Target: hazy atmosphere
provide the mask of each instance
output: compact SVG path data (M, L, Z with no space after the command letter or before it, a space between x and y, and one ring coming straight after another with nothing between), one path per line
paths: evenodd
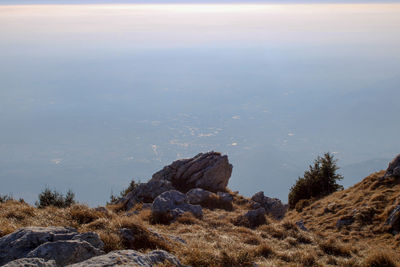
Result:
M45 185L63 192L71 188L81 202L94 206L106 202L112 193L118 193L132 179L146 181L157 171L174 160L213 150L227 154L233 167L229 188L249 196L262 189L267 196L277 197L286 202L290 187L319 154L329 151L336 155L345 187L352 185L374 171L386 169L388 162L399 152L400 76L400 4L393 3L325 4L312 3L294 4L259 3L255 4L124 4L113 5L95 4L45 5L12 5L13 1L0 1L0 194L9 194L33 203Z

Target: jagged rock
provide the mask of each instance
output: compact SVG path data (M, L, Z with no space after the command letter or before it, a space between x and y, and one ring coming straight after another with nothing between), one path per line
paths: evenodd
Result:
M397 205L394 209L390 214L385 223L385 225L389 225L392 231L393 230L397 232L400 231L400 205Z
M399 154L390 162L385 174L384 177L394 176L396 177L400 177L400 154Z
M15 232L0 238L0 266L14 260L22 258L26 258L29 253L45 243L69 240L74 240L78 242L85 241L91 246L93 246L98 249L102 249L103 243L100 239L97 234L93 233L79 234L74 228L64 227L29 227L25 228L22 228Z
M234 224L239 226L243 226L251 228L254 228L258 226L266 223L265 213L266 213L265 209L261 207L255 210L251 210L246 213L245 214L240 216L233 221Z
M18 259L10 262L2 266L5 267L57 267L57 265L55 261L53 260L46 261L45 259L39 258L21 258L23 259Z
M233 201L233 196L231 194L224 192L218 192L217 195L222 202L228 203L232 203Z
M288 205L282 203L279 199L275 198L271 198L264 196L264 193L265 192L261 191L253 195L251 199L255 202L259 203L266 211L266 213L274 218L279 220L283 218L288 208Z
M124 197L117 201L117 203L123 203L126 210L131 209L135 204L140 202L149 203L153 202L156 197L165 192L175 189L172 185L170 181L164 180L153 180L146 183L140 183L135 189L130 192Z
M175 188L181 191L186 192L193 188L202 188L214 192L225 191L232 172L232 165L230 164L226 155L222 156L221 153L215 152L201 153L192 158L177 160L170 165L166 166L161 170L153 175L151 181L161 181L163 180L170 181Z
M97 267L126 266L130 266L151 267L162 263L167 261L170 264L176 266L183 266L176 257L169 253L161 250L152 251L146 254L140 253L136 251L132 250L122 250L111 252L105 255L94 257L86 261L71 265L68 265L68 267Z
M163 193L157 197L154 201L152 205L152 218L156 221L163 222L167 223L168 222L174 221L177 217L186 212L191 212L195 217L202 218L202 207L199 205L195 205L189 204L186 195L180 192L175 190L171 190Z
M66 240L64 241L48 242L41 245L32 251L28 253L27 257L36 258L42 258L46 260L54 260L60 266L64 266L68 264L72 264L86 260L90 258L104 254L104 252L94 247L89 243L85 241L79 240Z
M192 189L186 193L187 198L189 203L191 204L198 205L202 205L200 204L210 200L212 197L213 195L215 199L217 195L209 191L205 190L201 188L194 188L196 189Z
M299 220L301 221L298 221L295 223L299 229L303 230L304 231L308 231L308 230L305 226L303 220Z

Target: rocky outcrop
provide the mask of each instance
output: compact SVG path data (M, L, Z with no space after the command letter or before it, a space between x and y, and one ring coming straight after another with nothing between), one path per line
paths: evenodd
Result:
M117 201L117 203L122 203L127 211L130 209L137 203L143 202L144 203L149 203L153 202L156 197L165 192L175 189L172 185L170 181L164 180L154 180L146 183L141 183L124 197Z
M153 220L157 222L168 223L175 220L179 216L186 212L190 212L191 213L198 218L202 218L202 207L199 205L193 205L188 202L186 195L180 192L175 190L171 190L163 193L156 198L153 203L151 211Z
M192 189L186 193L187 198L189 203L192 204L196 205L200 205L203 203L210 201L212 201L212 199L216 199L217 195L209 191L199 188L194 188L196 189Z
M186 192L193 188L200 188L208 190L212 192L225 191L232 172L232 165L230 164L226 155L222 156L221 153L215 152L209 152L207 153L201 153L192 158L178 160L167 166L153 175L151 181L164 181L162 180L170 181L175 188L180 191Z
M65 254L70 253L78 253L71 256L66 262L71 263L77 262L81 260L87 259L83 252L86 251L91 255L98 255L102 253L102 249L104 245L96 233L91 233L79 234L74 228L62 227L27 227L0 238L0 266L14 260L24 258L41 258L63 262L64 260L58 257L65 252ZM62 253L58 252L60 251L65 251ZM63 258L65 255L61 255Z
M400 154L399 154L390 162L385 174L385 177L389 177L392 176L396 177L400 177Z
M251 210L246 213L245 214L240 216L233 221L234 224L238 226L243 226L251 228L255 228L261 225L266 223L265 213L266 213L265 209L261 207L255 210Z
M23 259L18 259L10 262L2 266L5 267L57 267L57 265L55 261L53 260L46 261L46 260L39 258L21 258Z
M140 253L136 251L132 250L121 250L111 252L105 255L94 257L90 259L80 263L69 265L69 267L101 267L105 266L109 267L114 266L131 266L150 267L155 266L159 264L168 262L169 266L183 266L176 257L167 252L162 250L158 250L152 251L146 254Z
M288 205L283 204L279 199L275 198L270 198L266 196L264 196L264 193L265 192L261 191L252 196L252 200L260 205L260 207L264 208L267 214L272 217L279 220L283 218L288 208Z
M104 254L104 252L94 247L86 241L78 240L62 240L64 241L48 242L43 244L38 247L32 251L26 256L29 258L41 258L47 260L54 260L58 266L63 266L86 260L90 258Z

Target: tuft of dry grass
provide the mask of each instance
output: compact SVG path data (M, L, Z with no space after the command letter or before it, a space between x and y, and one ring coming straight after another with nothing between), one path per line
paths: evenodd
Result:
M365 259L362 264L363 267L399 267L398 260L397 261L394 259L398 258L398 257L391 252L389 252L388 248L384 249L376 249L371 251Z
M320 249L325 253L329 255L339 256L346 257L350 257L351 255L351 248L348 244L344 244L337 240L332 239L328 239L321 242L319 244Z

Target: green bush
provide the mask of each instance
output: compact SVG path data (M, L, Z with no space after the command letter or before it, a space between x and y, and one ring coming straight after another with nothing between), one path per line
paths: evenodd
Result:
M39 208L44 208L48 206L53 206L61 208L65 208L70 206L75 203L75 194L70 190L68 190L65 196L55 190L50 190L49 188L45 188L38 196L39 200L34 204Z
M304 176L298 178L295 184L291 187L290 192L288 198L289 202L289 206L291 209L295 208L297 203L301 200L316 199L323 197L332 193L339 190L343 189L342 185L337 184L337 181L343 179L342 175L335 173L339 169L336 164L337 160L335 159L333 155L328 152L324 154L324 157L317 156L319 157L314 161L314 165L310 165L308 170L304 172Z

